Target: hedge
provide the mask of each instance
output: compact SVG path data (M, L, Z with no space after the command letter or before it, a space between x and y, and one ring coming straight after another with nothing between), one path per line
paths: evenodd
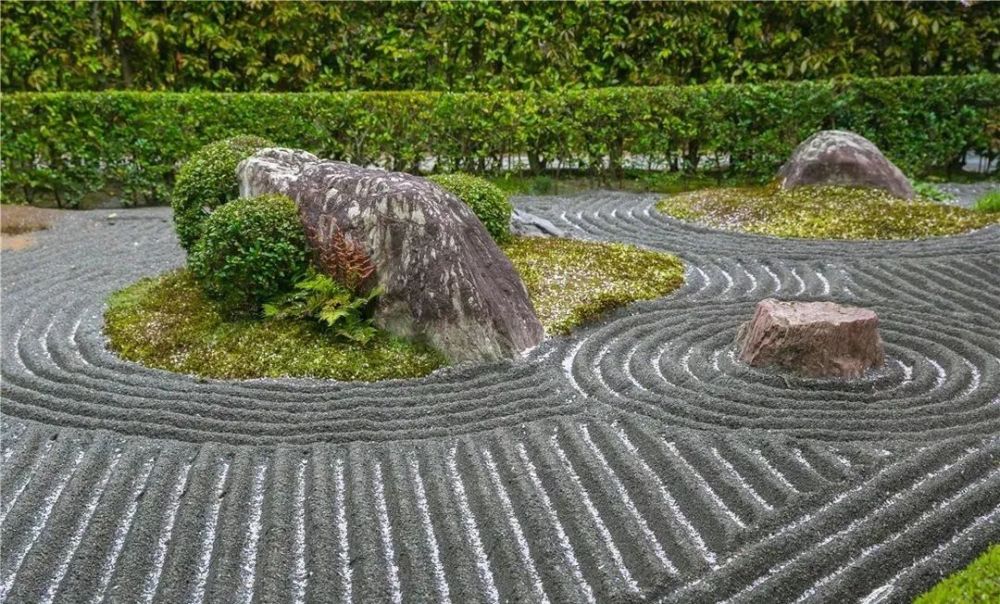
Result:
M3 39L0 84L5 91L78 91L114 89L187 91L496 90L542 90L563 87L639 86L829 78L846 75L861 77L957 75L996 70L1000 58L1000 3L977 0L962 2L751 2L735 0L704 2L524 2L119 2L26 2L7 0L1 3Z
M996 154L1000 121L1000 75L982 74L973 76L870 79L781 83L490 93L382 92L312 93L18 93L3 96L0 123L3 195L13 200L55 196L62 205L72 206L87 192L111 187L136 204L165 201L179 163L205 143L248 132L332 158L417 172L428 157L436 159L436 171L482 172L500 170L508 157L525 157L533 168L573 165L594 172L618 170L628 153L657 162L694 167L705 157L730 158L729 171L758 176L771 176L797 143L819 128L851 129L873 140L903 170L915 176L951 166L970 149Z

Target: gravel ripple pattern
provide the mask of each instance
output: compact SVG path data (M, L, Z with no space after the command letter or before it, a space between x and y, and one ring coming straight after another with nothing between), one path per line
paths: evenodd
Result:
M101 331L104 300L111 291L184 262L165 209L123 211L112 223L100 212L76 212L40 238L35 250L2 254L3 305L0 527L0 602L626 602L906 602L1000 538L1000 229L914 242L835 242L784 240L701 229L657 214L652 196L597 191L573 197L517 198L515 204L550 219L574 237L632 243L680 254L688 265L685 286L667 298L631 305L568 337L549 340L520 361L443 369L424 379L355 384L296 379L225 382L172 374L122 361L107 351ZM850 383L793 378L745 367L734 360L731 340L758 300L767 296L844 302L872 307L881 315L887 367Z

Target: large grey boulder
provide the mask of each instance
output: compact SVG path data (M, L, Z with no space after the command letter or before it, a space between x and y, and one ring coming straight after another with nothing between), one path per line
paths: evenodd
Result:
M455 196L427 180L409 174L364 168L339 161L323 160L302 150L267 148L241 162L237 169L241 197L252 197L268 193L284 193L296 202L312 246L319 251L329 249L338 230L365 248L375 266L377 282L383 291L375 315L376 323L396 335L425 340L453 361L498 359L513 356L538 344L545 335L522 282L508 258L502 253L470 208Z
M915 195L915 191L901 170L889 161L870 140L852 132L835 130L826 130L815 133L800 144L778 172L780 187L787 189L808 185L832 185L866 187L882 189L897 197L911 200Z

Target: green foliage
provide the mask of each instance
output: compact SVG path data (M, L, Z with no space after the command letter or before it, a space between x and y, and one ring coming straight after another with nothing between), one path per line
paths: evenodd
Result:
M0 120L3 198L10 201L59 197L68 203L87 192L121 185L137 201L161 201L174 176L175 165L205 144L251 130L281 145L307 149L324 157L415 172L422 159L433 156L442 171L496 172L513 156L528 156L538 169L555 163L580 166L582 173L620 175L625 154L646 156L650 162L685 169L713 167L699 158L731 159L727 174L770 178L798 143L818 129L833 127L855 131L873 141L897 166L914 175L952 167L969 148L986 155L1000 153L1000 129L988 129L999 119L1000 75L755 84L454 94L429 92L280 94L140 93L129 92L5 94Z
M538 317L546 331L551 334L567 333L573 328L594 319L604 312L637 301L661 297L681 286L684 280L684 266L677 257L628 245L599 243L559 238L516 237L502 247L522 278Z
M530 89L809 79L846 76L944 75L994 71L1000 57L1000 14L988 0L965 4L917 2L449 2L30 2L7 0L0 5L4 38L0 84L7 91L98 90L312 91L377 89L462 90Z
M913 604L986 604L1000 601L1000 545L993 545L966 568L946 578L929 591L915 599Z
M298 276L306 272L309 266L309 249L295 203L287 197L279 195L266 195L251 199L243 198L227 203L213 212L204 223L203 235L195 245L188 259L189 269L202 285L207 295L233 314L247 313L257 311L262 303L290 289Z
M914 190L919 197L936 202L942 202L947 201L951 198L949 195L941 190L936 186L928 182L922 182L918 181L912 183Z
M381 293L378 287L362 295L358 295L347 287L330 277L311 269L305 277L296 282L293 290L263 305L264 315L269 318L286 319L313 320L323 325L342 338L363 344L369 342L378 332L373 325L370 311L374 302Z
M680 219L696 221L717 228L742 231L779 237L829 239L911 239L956 234L983 227L1000 221L1000 216L986 215L963 208L928 202L902 200L876 189L823 186L806 186L784 191L772 185L767 187L711 189L666 198L657 205L658 210Z
M566 183L567 179L558 180L546 175L535 176L514 172L505 172L499 175L486 177L490 182L508 195L545 195L554 194L559 190L557 185Z
M452 193L470 207L496 242L501 243L510 240L510 221L513 208L503 190L484 178L463 174L442 174L429 177L430 180Z
M527 173L507 172L486 178L509 195L568 195L610 187L619 190L641 193L656 192L669 194L725 185L730 186L757 185L773 179L773 175L765 177L733 173L723 174L706 171L692 172L643 170L629 168L617 178L606 174L590 176L569 174L556 177L545 175L533 176Z
M262 148L274 145L265 139L253 136L238 136L206 145L197 151L183 164L178 173L172 196L173 217L177 234L183 247L189 252L201 236L202 224L213 209L237 197L239 192L237 178L235 173L237 165L244 159Z
M426 346L409 342L379 331L364 344L343 339L314 321L233 317L219 304L206 297L199 283L188 270L178 270L154 278L144 279L112 295L105 316L105 331L111 348L125 359L153 367L211 378L238 379L287 376L366 381L423 376L446 363L442 356Z
M112 295L105 316L105 331L112 349L126 359L158 368L216 378L246 378L300 376L346 380L370 380L422 376L445 364L445 358L426 346L396 338L378 329L357 338L370 327L361 308L369 304L378 293L354 296L331 278L314 274L286 297L280 297L266 308L265 316L233 316L226 305L206 297L203 287L188 268L142 280ZM683 284L683 264L674 256L625 245L550 238L514 238L502 246L523 279L542 324L549 333L564 333L608 310L636 301L664 296ZM360 332L350 328L338 314L348 308L362 327ZM323 309L331 299L336 299L328 315ZM323 324L322 314L332 321L333 329ZM219 209L231 211L238 201Z
M996 213L1000 212L1000 191L992 191L979 198L974 206L974 210L986 213Z

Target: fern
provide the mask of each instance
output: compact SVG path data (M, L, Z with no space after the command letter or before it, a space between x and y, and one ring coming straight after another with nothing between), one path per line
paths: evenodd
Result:
M380 288L375 288L360 296L346 286L333 278L311 268L306 275L296 283L293 290L264 305L265 317L279 319L312 320L316 321L342 338L363 344L371 340L378 331L373 325L369 310L381 292Z
M361 294L371 289L375 281L375 266L362 245L338 228L334 233L328 243L314 246L318 249L316 256L316 263L322 272L332 277L354 293ZM310 241L320 242L317 230L313 227L308 229Z

